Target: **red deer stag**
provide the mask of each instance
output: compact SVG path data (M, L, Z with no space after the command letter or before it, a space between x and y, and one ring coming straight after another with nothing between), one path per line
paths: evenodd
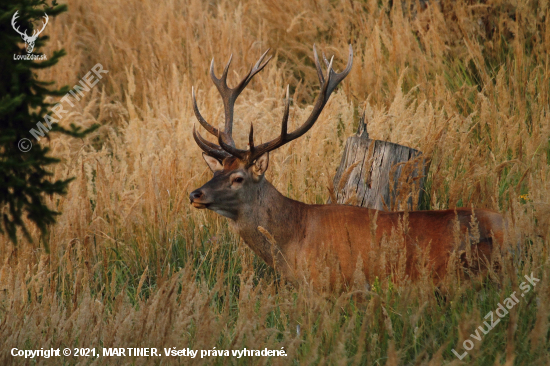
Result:
M234 103L253 76L264 68L271 58L264 61L267 51L233 90L227 86L227 76L231 58L227 64L220 79L215 76L213 59L210 68L211 77L223 99L225 115L225 129L221 131L209 124L198 111L194 89L192 95L194 112L201 125L210 133L217 137L218 145L206 140L193 128L194 139L203 151L203 158L214 174L212 179L190 194L190 201L195 208L212 210L230 219L246 244L267 263L292 281L307 279L316 284L322 274L326 279L327 254L332 257L328 277L331 287L339 284L349 284L353 277L360 257L364 264L363 270L367 279L392 275L392 270L379 264L380 242L394 235L400 226L402 247L396 255L403 256L402 267L407 277L413 281L420 276L417 263L419 249L423 250L436 285L445 275L452 251L462 250L462 261L470 260L470 268L478 269L491 258L493 239L501 244L503 240L503 218L499 213L482 209L463 209L435 211L389 212L338 204L310 205L284 197L264 176L269 164L269 152L305 134L315 123L334 89L351 71L353 54L350 44L348 65L342 73L335 73L330 62L324 59L328 69L324 74L314 46L314 58L321 87L311 115L301 126L291 133L287 131L289 112L288 86L280 136L256 147L251 124L248 151L236 148L232 135ZM470 237L478 239L469 245ZM368 263L375 263L375 268L369 268ZM478 224L472 226L472 216ZM457 227L461 234L457 242ZM403 228L404 222L408 222L408 227Z

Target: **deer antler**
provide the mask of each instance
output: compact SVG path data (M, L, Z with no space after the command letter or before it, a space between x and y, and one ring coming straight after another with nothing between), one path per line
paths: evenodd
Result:
M288 86L285 107L285 112L283 118L280 137L254 148L252 143L247 155L248 163L252 164L254 160L265 153L276 149L293 140L298 138L307 132L314 125L327 102L331 94L336 87L351 71L353 59L353 51L351 45L349 45L349 58L346 68L340 73L335 73L332 67L334 56L329 62L323 56L327 69L326 79L325 79L318 57L315 46L313 45L314 57L321 88L312 112L308 118L301 126L291 133L287 132L288 113L289 105ZM249 139L253 141L252 130Z
M18 11L16 11L12 18L11 23L12 26L15 31L19 34L26 39L28 36L26 33L26 31L24 32L19 31L19 26L16 27L16 23L15 22L18 17Z
M36 38L45 28L48 23L49 19L47 14L45 12L45 22L43 22L43 26L41 30L39 31L33 31L33 33L32 37Z
M226 158L229 154L245 161L247 165L251 165L256 159L267 152L274 150L293 140L298 138L307 132L314 125L327 102L332 92L341 81L348 75L351 70L353 59L353 53L351 45L349 45L349 57L347 67L340 73L335 73L332 68L333 58L329 61L322 55L328 70L324 76L314 44L314 58L321 87L312 112L308 118L301 126L291 133L287 131L290 101L288 85L286 94L285 109L281 126L281 132L278 138L256 147L254 143L253 126L251 125L249 136L249 150L243 150L236 148L232 137L233 106L237 97L253 76L263 68L271 58L262 65L260 65L267 52L263 54L254 67L235 89L229 89L226 83L227 73L231 59L227 64L221 79L217 79L213 72L213 61L211 67L211 76L224 100L226 129L222 132L209 125L199 113L193 91L193 107L198 120L210 133L218 136L219 146L207 141L194 131L194 136L197 143L206 153L220 159Z

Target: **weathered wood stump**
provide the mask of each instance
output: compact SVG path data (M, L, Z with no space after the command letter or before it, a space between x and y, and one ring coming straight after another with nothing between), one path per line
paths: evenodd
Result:
M425 162L420 151L404 146L389 142L369 139L364 114L360 121L357 134L348 138L340 164L333 181L333 187L329 187L331 195L328 202L338 201L337 203L354 205L388 211L408 209L412 210L417 209L422 199L426 169Z

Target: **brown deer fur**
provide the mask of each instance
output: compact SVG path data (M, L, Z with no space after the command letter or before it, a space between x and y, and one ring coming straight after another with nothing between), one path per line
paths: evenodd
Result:
M493 240L503 243L503 218L499 213L480 209L463 209L436 211L386 212L360 207L334 204L320 205L310 205L287 198L277 191L263 176L265 169L255 172L256 166L246 167L246 163L231 157L223 160L223 166L214 164L214 178L196 191L201 195L192 196L193 205L198 208L209 208L231 219L234 227L247 245L270 266L274 267L290 280L316 283L324 267L329 264L335 267L330 270L330 285L351 283L359 257L367 264L378 260L381 242L392 235L392 231L403 239L404 245L399 251L406 256L405 274L413 281L419 276L416 264L417 248L426 251L428 261L427 266L436 285L445 276L450 255L455 250L465 253L469 234L478 228L479 239L472 243L470 264L463 255L463 263L475 271L484 267L483 262L490 261ZM364 265L363 270L367 279L382 278L391 274L389 269L373 268ZM276 242L271 243L259 227L267 231ZM455 228L458 219L460 234L457 243ZM236 176L244 179L242 183L232 183ZM472 222L472 213L477 221L477 225ZM402 222L408 214L407 223ZM405 225L405 229L398 230Z

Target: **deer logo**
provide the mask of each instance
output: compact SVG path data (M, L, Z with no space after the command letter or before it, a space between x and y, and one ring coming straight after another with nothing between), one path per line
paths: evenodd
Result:
M16 20L18 17L18 11L16 11L11 20L11 24L14 30L21 36L27 47L27 53L32 53L35 45L35 42L39 35L41 34L48 22L48 17L45 12L45 21L41 30L34 30L32 36L28 36L26 32L21 32L16 24Z

